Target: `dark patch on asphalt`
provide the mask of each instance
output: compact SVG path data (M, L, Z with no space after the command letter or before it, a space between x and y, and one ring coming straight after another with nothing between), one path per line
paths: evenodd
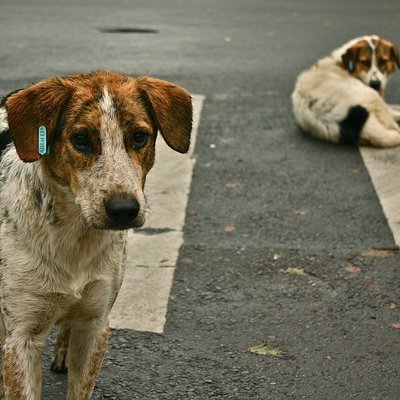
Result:
M171 232L176 230L169 228L143 228L134 232L137 233L147 235L156 235Z
M96 29L101 33L116 34L154 34L159 33L159 30L150 28L128 27L100 27Z

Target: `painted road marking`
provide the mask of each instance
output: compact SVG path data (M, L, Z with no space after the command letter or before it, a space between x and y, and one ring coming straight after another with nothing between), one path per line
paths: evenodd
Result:
M184 155L178 154L171 149L158 137L156 148L156 163L153 169L149 174L146 185L146 193L151 210L145 229L128 233L128 252L127 269L121 290L112 310L110 318L110 325L114 328L123 328L162 333L164 328L169 296L179 251L183 241L183 228L185 219L186 209L195 159L193 155L204 97L200 95L193 95L193 127L191 141L191 147L188 153Z
M397 246L400 246L400 179L397 178L400 176L400 148L381 149L366 147L361 147L360 151L371 178L385 215Z

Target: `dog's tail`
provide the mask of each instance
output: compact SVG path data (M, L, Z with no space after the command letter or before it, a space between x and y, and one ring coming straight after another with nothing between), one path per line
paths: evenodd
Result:
M357 105L350 108L346 116L343 120L339 122L340 132L340 143L347 144L351 145L356 144L359 142L361 131L369 116L369 113L367 109L359 105Z
M324 95L320 99L312 92L313 96L307 92L307 87L303 90L301 79L297 84L292 95L292 102L294 115L295 119L302 129L313 137L337 143L357 144L360 138L362 130L369 116L368 110L364 107L360 105L356 105L348 107L343 103L339 103L332 101Z

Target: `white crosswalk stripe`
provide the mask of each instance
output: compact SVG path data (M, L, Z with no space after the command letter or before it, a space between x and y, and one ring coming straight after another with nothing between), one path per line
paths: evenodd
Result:
M371 178L394 238L396 245L400 247L400 158L400 148L385 149L381 149L366 147L361 147L360 151Z
M169 295L173 279L174 272L180 248L183 242L183 229L187 202L195 160L193 154L204 96L194 94L193 98L194 116L190 151L184 155L176 153L167 146L160 137L157 141L156 152L156 163L153 169L149 174L146 185L146 192L151 210L151 214L145 229L129 233L128 240L128 258L126 275L120 293L111 313L110 324L112 328L124 328L161 333L164 327Z

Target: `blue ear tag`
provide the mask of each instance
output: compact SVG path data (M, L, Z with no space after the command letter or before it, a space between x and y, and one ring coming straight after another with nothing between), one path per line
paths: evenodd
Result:
M48 155L49 155L50 151L50 149L47 143L47 130L45 126L41 125L40 127L39 125L38 136L38 151L41 156Z
M348 64L348 68L350 72L353 72L354 70L354 64L352 60L349 60Z

